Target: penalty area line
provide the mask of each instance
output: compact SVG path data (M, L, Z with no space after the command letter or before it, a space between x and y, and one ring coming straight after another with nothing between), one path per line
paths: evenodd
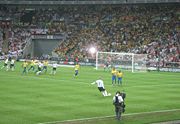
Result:
M67 122L82 121L89 120L98 119L102 119L106 118L115 117L115 115L111 115L107 116L103 116L97 117L85 118L75 119L60 121L55 121L47 122L37 123L40 124L50 124L61 123L65 122L63 123ZM131 113L127 114L123 114L122 117L127 116L135 115L146 114L158 113L167 112L180 111L180 109L170 109L168 110L163 110L155 111L145 112Z

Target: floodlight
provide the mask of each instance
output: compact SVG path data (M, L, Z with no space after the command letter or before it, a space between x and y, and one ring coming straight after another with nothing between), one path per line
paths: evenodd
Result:
M90 53L93 54L96 52L96 48L95 47L91 47L89 50Z

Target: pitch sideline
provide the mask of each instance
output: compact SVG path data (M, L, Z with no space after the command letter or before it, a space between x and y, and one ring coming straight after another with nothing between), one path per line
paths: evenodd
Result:
M79 121L90 120L97 119L101 119L110 117L114 117L114 115L110 115L108 116L95 117L87 118L75 119L60 121L56 121L48 122L36 123L39 124L48 124L61 123L66 122ZM132 113L121 115L124 116L129 116L133 115L148 114L157 113L166 112L179 111L180 109L171 109L167 110L162 110L158 111L144 112Z

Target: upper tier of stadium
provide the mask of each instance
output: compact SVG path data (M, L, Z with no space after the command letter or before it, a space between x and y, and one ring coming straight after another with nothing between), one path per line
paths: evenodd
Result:
M18 6L0 5L0 27L1 25L0 34L0 50L2 55L6 51L17 53L17 51L23 52L23 49L26 44L26 39L33 35L42 34L47 35L62 34L64 37L63 41L52 51L62 58L69 58L77 56L81 59L88 57L93 57L88 52L88 48L95 45L98 51L126 52L141 53L148 54L149 61L157 61L158 57L163 58L162 61L169 62L179 62L180 45L179 20L179 4L143 4L123 5L65 5L56 7L52 6Z
M70 4L87 4L85 5L90 4L131 4L148 3L176 3L180 2L179 0L1 0L0 3L1 4L14 4L18 5L16 4L24 5L22 4L29 5L27 4L32 5L39 5L37 4L44 5L52 5L67 4L65 5Z

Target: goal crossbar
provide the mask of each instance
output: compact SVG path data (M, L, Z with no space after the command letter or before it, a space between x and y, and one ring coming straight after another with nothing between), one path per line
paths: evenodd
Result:
M139 72L142 71L146 71L146 63L147 55L145 54L141 54L127 53L109 52L97 52L96 55L96 71L98 68L98 66L103 65L105 66L105 64L108 58L107 57L107 56L111 59L113 60L110 62L112 65L118 65L118 64L126 68L128 68L132 70L132 72L139 71ZM125 63L128 63L126 66Z

